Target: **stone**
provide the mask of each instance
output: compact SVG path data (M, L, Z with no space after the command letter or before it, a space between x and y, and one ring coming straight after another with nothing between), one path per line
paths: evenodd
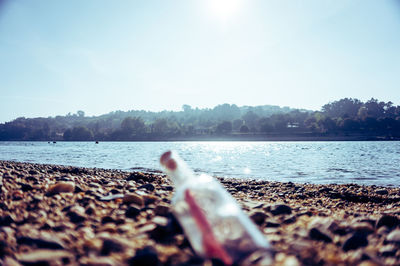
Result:
M152 265L156 266L161 264L160 263L156 250L152 247L149 246L142 249L138 250L137 249L135 256L134 256L128 260L128 264L134 266L145 266Z
M386 245L388 246L384 246L379 249L379 252L381 256L386 257L390 257L395 256L398 250L398 248L392 245Z
M400 220L395 216L389 215L383 215L378 221L376 227L379 228L382 226L387 226L388 228L392 228L398 226L400 224Z
M316 227L309 229L309 236L310 238L315 240L322 241L329 243L332 242L332 238L329 235L325 230L320 230L320 228L314 228Z
M131 218L135 218L139 215L141 211L140 208L136 207L137 206L130 205L126 211L125 214L126 217Z
M267 221L265 225L266 228L273 228L280 227L280 223L272 221Z
M144 195L143 196L143 197L145 205L148 205L156 202L160 200L160 198L156 196L152 195L146 195L148 194Z
M400 229L397 229L391 232L387 235L386 240L387 242L392 243L400 244Z
M388 191L385 189L379 189L375 191L376 194L383 195L388 195Z
M165 216L169 215L170 211L170 209L169 205L163 204L159 204L155 207L154 212L155 214L161 216Z
M264 223L266 218L269 217L263 212L258 211L254 213L250 216L250 217L254 223L257 223L255 224L260 225Z
M60 265L58 264L59 263L55 264L53 262L57 261L63 264L70 264L73 259L73 255L69 252L64 250L51 250L41 249L33 251L26 253L15 254L18 261L24 263L22 264L35 265Z
M374 232L375 230L371 223L365 222L358 222L354 224L350 227L355 231L358 231L367 233L369 234Z
M140 196L136 194L132 193L127 193L129 194L125 194L123 198L123 202L126 204L130 204L132 203L136 204L141 207L144 206L144 199Z
M122 252L126 249L126 245L120 241L115 238L108 238L103 240L103 244L100 252L102 256L107 256L113 252Z
M292 212L292 208L287 205L283 204L280 204L272 206L270 212L274 215L291 214Z
M85 257L80 259L79 264L85 266L112 266L117 265L116 260L115 262L112 258L100 256L98 257Z
M47 193L49 195L53 195L61 193L74 192L75 187L74 183L70 182L66 182L62 181L52 185L48 188Z
M12 216L8 214L9 215L1 216L0 219L0 226L9 226L13 223L15 222L13 217Z
M155 189L154 185L153 185L149 183L150 184L141 185L143 186L138 187L138 189L142 189L143 188L151 192L153 192Z
M344 243L342 247L343 250L347 252L347 251L352 250L358 249L358 248L367 246L368 244L367 234L360 232L355 232L354 234L347 239Z
M311 239L325 242L329 243L332 242L332 238L330 233L329 228L333 227L336 223L331 219L327 218L315 218L310 222L308 226L309 230L308 235Z
M110 195L104 196L99 199L101 201L111 201L117 199L122 198L125 196L122 194L112 194Z
M86 219L84 215L76 211L71 211L67 212L67 215L72 223L76 223L75 224L83 222Z
M44 238L37 238L25 236L19 236L21 237L17 237L17 243L20 245L24 245L33 246L40 249L47 249L52 250L63 249L65 248L63 242L55 237L50 238L52 239Z

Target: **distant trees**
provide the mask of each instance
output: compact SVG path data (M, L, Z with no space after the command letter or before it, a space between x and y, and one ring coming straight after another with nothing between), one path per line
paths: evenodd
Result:
M87 127L83 126L78 126L71 129L66 129L63 135L64 140L71 141L86 141L93 140L93 134Z
M182 105L182 111L174 112L170 111L154 112L135 110L125 112L117 111L95 117L87 117L83 111L78 111L74 114L45 118L29 118L21 117L9 122L0 125L0 140L58 140L77 141L100 140L116 140L120 141L166 139L181 137L194 138L204 136L219 135L223 136L236 135L252 135L269 136L311 134L315 136L322 135L356 135L394 138L400 138L400 106L396 106L391 102L383 102L373 98L365 102L351 98L344 98L324 105L320 111L313 111L285 108L275 106L239 107L235 105L223 104L211 109L207 108L203 109L193 108L188 105Z

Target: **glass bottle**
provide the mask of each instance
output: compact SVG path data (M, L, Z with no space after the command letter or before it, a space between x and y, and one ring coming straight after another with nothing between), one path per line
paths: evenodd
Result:
M172 200L172 209L174 214L180 223L185 233L195 252L199 255L206 258L215 258L220 259L225 265L240 264L255 264L270 265L273 261L273 252L268 242L255 225L243 211L234 199L217 180L210 176L203 174L197 176L175 152L168 151L161 156L160 161L170 179L172 180L176 188L174 196Z

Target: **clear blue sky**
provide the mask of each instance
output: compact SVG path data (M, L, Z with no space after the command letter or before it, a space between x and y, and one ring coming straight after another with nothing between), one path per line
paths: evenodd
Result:
M373 97L400 105L400 2L393 0L354 0L350 1L326 0L279 0L267 1L257 0L101 1L21 0L0 1L0 105L0 123L22 116L29 117L62 115L82 109L88 115L97 115L116 110L144 109L149 110L179 110L184 103L196 107L212 107L218 104L257 105L270 104L319 110L323 104L346 97L353 97L364 101Z

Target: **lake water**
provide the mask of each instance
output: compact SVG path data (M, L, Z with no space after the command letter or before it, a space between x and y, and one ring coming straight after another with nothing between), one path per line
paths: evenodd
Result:
M290 181L300 183L353 183L369 185L400 186L400 142L101 142L97 145L93 142L58 142L54 144L46 142L0 142L0 160L66 165L112 169L148 171L156 171L161 170L158 159L163 152L170 149L176 150L196 172L204 172L216 176L257 179L279 181Z

